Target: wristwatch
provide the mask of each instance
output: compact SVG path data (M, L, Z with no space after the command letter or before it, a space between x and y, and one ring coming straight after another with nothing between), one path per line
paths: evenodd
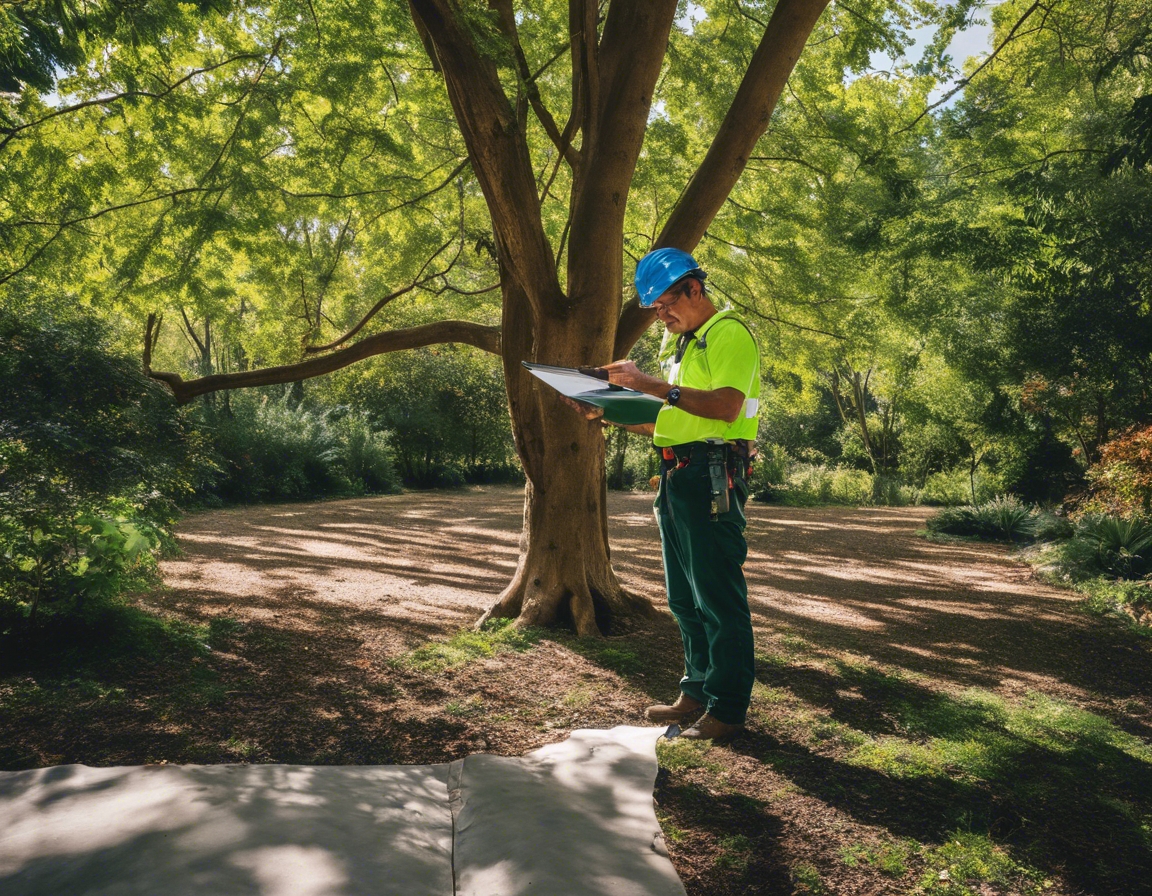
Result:
M681 389L677 386L673 386L666 395L665 402L670 406L676 406L681 396Z

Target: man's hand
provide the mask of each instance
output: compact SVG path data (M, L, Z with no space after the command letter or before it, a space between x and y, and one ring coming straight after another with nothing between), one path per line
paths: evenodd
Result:
M606 365L602 368L608 373L610 383L653 395L659 398L665 398L670 387L668 383L659 378L648 375L640 371L632 360L620 360Z

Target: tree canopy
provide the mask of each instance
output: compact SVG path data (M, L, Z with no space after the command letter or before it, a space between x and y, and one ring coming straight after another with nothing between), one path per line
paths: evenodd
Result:
M899 476L919 487L941 470L964 469L975 496L975 471L996 463L1000 482L1053 500L1123 427L1149 421L1150 21L1137 0L1113 0L1087 8L1068 0L936 3L925 0L712 0L696 3L416 0L406 5L356 2L49 3L29 0L0 14L0 297L11 306L81 310L114 322L118 338L184 401L222 388L301 380L376 354L450 342L501 355L516 447L527 478L529 510L548 498L602 516L603 446L519 374L519 360L589 364L625 355L652 321L630 296L631 261L658 244L692 249L708 270L715 296L740 310L759 332L769 384L767 441L867 468L879 497L885 481ZM543 618L590 589L576 624L589 631L592 605L603 623L616 599L605 543L567 549L602 556L604 569L586 589L560 573ZM989 52L967 61L949 58L951 36L980 16L993 24ZM557 471L590 483L586 496L555 488ZM522 613L524 594L511 588L500 612ZM1023 486L1038 457L1052 477Z

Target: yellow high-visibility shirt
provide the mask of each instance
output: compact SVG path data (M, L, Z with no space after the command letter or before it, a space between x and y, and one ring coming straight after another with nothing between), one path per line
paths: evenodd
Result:
M676 407L665 405L658 414L653 440L656 446L662 447L715 438L756 440L760 390L760 356L758 346L746 325L730 311L721 311L709 318L688 342L680 362L672 364L668 371L668 382L674 385L702 390L713 390L726 387L738 390L745 398L740 416L731 425L725 421L696 416Z

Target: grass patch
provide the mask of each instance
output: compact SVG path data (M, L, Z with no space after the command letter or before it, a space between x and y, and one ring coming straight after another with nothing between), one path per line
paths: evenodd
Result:
M992 842L987 836L969 832L955 832L944 845L924 851L926 868L914 892L919 896L981 896L989 886L1004 889L1022 896L1032 896L1043 892L1047 883L1043 874L1017 862L1001 847Z
M598 695L595 689L583 686L580 686L568 692L561 698L561 705L565 708L571 710L582 710L588 708L596 699Z
M802 863L791 868L791 875L797 896L824 896L829 892L816 868L810 864Z
M614 642L603 639L583 639L571 637L556 638L554 634L552 637L569 649L601 667L625 676L634 675L644 670L645 665L638 652Z
M739 834L720 838L719 851L713 863L719 868L742 874L746 872L753 855L753 845L751 840L746 836Z
M662 831L663 835L668 842L677 843L683 843L687 835L685 831L672 823L666 814L658 811L657 815Z
M660 766L671 771L679 771L691 769L703 769L714 773L720 771L720 765L706 758L710 748L702 743L678 738L669 740L661 739L657 744L657 756Z
M464 701L450 701L445 705L444 710L447 715L458 717L465 717L477 714L484 711L485 705L482 699L478 695L474 695Z
M228 616L219 616L211 619L208 624L208 643L214 647L221 647L226 645L242 632L244 627L240 621Z
M228 752L244 760L248 761L255 757L259 750L258 746L250 741L234 736L225 741L224 747Z
M915 841L903 840L869 845L859 844L844 848L841 852L842 860L848 867L869 866L892 878L900 878L908 873L910 861L921 852L921 848Z
M798 664L786 669L760 668L751 711L758 725L781 743L759 752L758 759L808 792L830 803L885 819L892 831L909 822L922 830L919 855L907 844L850 847L839 854L845 864L872 867L890 876L915 875L915 892L933 896L964 896L988 891L1030 894L1044 885L1037 868L1052 869L1084 892L1128 893L1152 860L1152 745L1099 714L1037 692L1012 700L979 688L956 693L938 691L925 679L873 665L835 663L835 669ZM918 876L925 866L936 876Z
M847 761L898 777L941 776L961 774L989 781L998 778L1029 754L1045 753L1056 763L1063 759L1105 768L1122 755L1152 768L1152 746L1123 731L1104 718L1045 695L1033 693L1015 704L986 692L973 689L954 698L944 697L917 705L897 707L901 726L911 737L882 736L868 739L853 750Z
M436 641L426 644L395 659L395 665L424 673L435 674L480 660L489 658L501 652L523 652L534 646L540 639L543 633L532 628L518 628L509 620L491 620L482 631L466 630L459 632L447 641Z

